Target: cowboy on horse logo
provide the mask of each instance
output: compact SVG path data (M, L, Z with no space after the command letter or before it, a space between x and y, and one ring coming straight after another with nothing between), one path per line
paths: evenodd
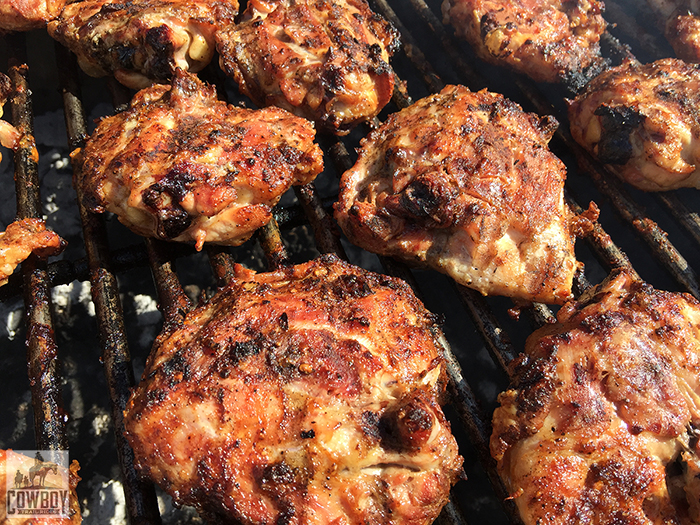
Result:
M6 509L0 509L0 513L5 510L8 518L53 517L68 517L68 496L69 492L68 475L68 451L16 451L8 450L6 457Z
M21 469L17 469L14 479L14 489L30 487L44 488L48 473L58 474L58 464L51 462L46 462L38 450L35 455L35 462L29 469L27 473L23 473Z

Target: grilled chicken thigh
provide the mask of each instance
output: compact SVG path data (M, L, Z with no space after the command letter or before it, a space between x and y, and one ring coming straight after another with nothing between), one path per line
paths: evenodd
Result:
M679 524L700 523L700 494L697 428L700 423L700 304L689 295L658 291L622 272L615 273L580 299L561 308L557 323L538 330L527 340L525 353L514 366L514 386L499 397L500 407L494 412L491 450L505 484L515 500L525 524Z
M393 115L362 142L358 159L353 168L343 174L335 216L344 232L353 243L375 253L393 256L414 264L430 266L485 294L502 295L543 302L563 302L570 296L572 279L576 268L572 230L579 223L563 202L565 165L546 148L557 121L526 113L516 104L499 95L485 91L473 92L462 86L449 86L440 93L430 96Z
M0 33L4 31L27 31L44 27L48 21L52 20L58 16L66 3L66 0L2 0L0 3Z
M57 255L65 248L65 241L55 233L47 229L43 219L25 219L12 222L4 232L0 232L0 286L7 283L9 277L18 265L33 253L42 258Z
M209 301L188 314L182 326L158 338L143 375L124 412L127 437L134 450L136 466L170 493L177 502L196 506L211 523L259 524L266 523L307 524L353 523L430 524L447 500L450 487L461 472L462 459L439 404L446 386L444 365L432 327L434 320L404 282L351 266L330 255L263 275L237 267L238 276Z
M595 79L570 103L569 114L572 137L624 180L642 190L659 191L687 187L700 188L700 172L697 168L700 160L700 118L697 109L700 105L700 66L687 64L677 59L664 59L644 65L629 61L603 73Z
M452 23L458 36L467 40L474 50L483 60L500 65L506 65L538 81L549 82L563 81L572 86L580 84L603 68L606 62L600 57L599 40L606 27L602 14L605 5L599 0L544 0L540 1L524 0L444 0L442 7L445 23Z
M664 23L665 35L675 52L678 58L688 62L700 63L700 15L700 2L696 0L647 0L648 4L659 14Z
M195 75L178 70L171 86L157 85L137 93L128 110L101 121L81 152L76 154L84 163L75 181L84 190L86 206L96 212L109 211L118 215L120 221L139 234L175 241L195 241L198 250L206 242L230 245L242 244L257 229L271 220L271 208L291 185L309 183L322 169L322 152L313 141L315 133L311 123L278 108L252 110L231 106L217 99L215 89L201 82Z
M282 0L266 1L256 0L249 3L242 23L224 28L216 34L221 67L237 81L241 90L259 106L276 105L314 121L322 128L338 134L345 134L353 125L374 118L392 97L394 74L388 62L398 43L397 32L389 23L371 11L365 0Z
M76 54L81 68L89 75L98 77L113 74L119 82L133 89L144 88L155 82L168 82L177 68L197 72L206 66L212 59L215 49L214 34L218 27L233 24L238 8L237 0L196 0L187 2L182 0L85 0L66 6L59 18L48 25L49 34Z

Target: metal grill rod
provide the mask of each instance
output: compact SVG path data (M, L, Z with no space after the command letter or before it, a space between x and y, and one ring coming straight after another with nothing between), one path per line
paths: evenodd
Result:
M671 214L685 229L688 234L690 234L697 244L700 244L700 217L698 213L689 209L685 204L678 196L676 192L663 192L656 195L656 198L661 201L666 208Z
M615 32L619 31L624 36L626 40L634 42L643 52L652 56L668 56L658 44L658 40L654 37L638 23L634 17L629 15L629 10L624 8L619 2L612 0L605 1L606 11L606 18L616 21ZM642 2L635 2L636 11L643 9Z
M28 372L32 398L36 444L39 449L65 450L67 446L66 433L67 415L63 407L57 345L55 339L52 318L50 289L46 262L32 254L22 265L22 275L27 326L26 340ZM33 218L42 218L42 213L38 173L38 155L33 133L33 116L26 61L26 41L24 35L13 35L7 39L10 49L10 64L9 75L15 90L11 101L12 121L21 134L20 145L14 154L15 168L15 185L18 219Z
M117 280L110 268L107 236L102 217L89 212L82 204L81 188L76 188L86 250L89 263L92 296L98 322L103 364L111 401L111 412L129 520L132 525L159 525L161 521L153 485L139 479L135 469L133 452L124 438L123 412L135 382L127 342ZM86 121L77 80L77 65L75 57L57 42L56 51L61 85L67 129L69 133L69 145L73 148L82 146L87 135ZM74 161L74 171L82 168Z

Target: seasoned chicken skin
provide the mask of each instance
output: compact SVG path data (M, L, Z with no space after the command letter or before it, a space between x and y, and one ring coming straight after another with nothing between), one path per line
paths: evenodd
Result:
M606 23L602 16L604 5L601 0L505 0L443 0L442 9L445 23L452 23L458 36L467 40L474 50L483 60L500 65L506 65L538 81L547 82L564 82L573 86L584 83L586 79L601 70L606 65L600 54L599 42L600 36L606 29Z
M5 231L0 233L0 286L7 283L9 277L18 265L33 253L43 258L60 254L65 247L65 241L51 230L47 230L44 221L40 219L31 218L16 221L8 225Z
M15 515L11 518L6 515L8 492L6 488L11 486L11 489L26 488L23 484L24 480L20 481L15 478L17 470L27 475L35 464L35 459L15 451L9 450L0 450L0 488L0 509L2 509L2 516L6 516L0 523L15 525L80 525L82 521L80 506L76 491L77 484L81 479L78 473L80 466L77 460L73 460L67 469L59 466L58 469L68 470L59 474L67 476L68 488L69 489L68 498L67 518L47 517L21 519L22 516ZM16 465L18 458L20 466L13 472L6 472L8 452L13 452L13 465ZM35 482L38 487L39 479L35 478ZM14 493L11 497L18 497ZM11 483L8 484L8 475Z
M500 406L494 413L491 447L500 474L515 501L525 524L679 524L700 523L700 495L697 428L700 423L700 304L689 295L658 291L625 273L616 271L604 282L584 295L579 301L566 304L558 314L558 323L538 330L527 339L525 352L514 366L514 386L499 396Z
M365 0L289 0L261 1L250 1L242 23L224 28L216 34L221 67L238 82L240 89L259 106L276 105L316 122L319 127L337 134L346 134L352 126L376 116L392 97L395 76L389 64L390 56L398 45L398 34L388 22L370 10Z
M700 113L700 66L687 64L677 59L663 59L650 64L628 62L604 72L590 83L569 105L571 132L574 139L624 180L638 188L647 191L659 191L687 187L700 188L700 172L697 167L700 156Z
M678 58L691 63L700 63L700 15L700 2L696 0L647 0L648 4L659 14L663 23L666 38L673 48Z
M215 49L214 34L218 27L233 24L238 8L237 0L197 0L188 2L181 0L86 0L67 5L58 19L48 25L49 34L76 54L81 67L87 74L97 77L113 74L118 81L134 90L144 88L155 82L165 83L170 80L176 68L197 72L204 68L212 59Z
M516 104L499 95L485 91L473 92L462 86L448 86L441 93L430 96L395 114L363 140L356 164L342 175L339 201L335 208L335 217L351 242L369 251L402 259L410 263L430 266L485 294L510 296L533 301L562 302L570 296L572 279L576 266L572 228L576 221L563 201L563 187L566 173L564 164L548 150L547 145L556 126L554 119L526 113Z
M125 409L126 436L134 450L136 466L173 496L176 502L194 505L209 522L250 525L266 523L309 524L352 523L430 524L447 500L450 487L461 472L462 459L439 404L445 388L444 364L432 326L435 320L403 281L358 269L329 255L301 265L259 274L237 267L238 276L209 301L188 314L181 327L160 337L148 359L144 375Z
M66 3L66 0L2 0L0 3L0 34L4 31L26 31L44 27L48 21L52 20L58 16Z
M157 85L137 93L128 110L102 120L77 157L83 161L83 168L77 172L76 183L84 189L86 207L96 212L109 211L117 214L121 222L141 235L183 242L194 241L199 250L205 242L238 246L271 219L271 209L290 185L310 182L322 169L322 152L313 141L315 132L311 123L278 108L253 110L236 107L217 100L215 89L200 81L195 75L178 70L171 86Z

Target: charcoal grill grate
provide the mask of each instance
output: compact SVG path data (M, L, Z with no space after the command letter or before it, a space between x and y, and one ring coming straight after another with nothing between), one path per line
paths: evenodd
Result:
M105 374L112 404L111 412L130 522L134 524L156 524L161 522L152 485L139 481L133 467L133 456L122 435L122 411L134 382L117 274L149 263L165 323L178 323L191 305L175 270L175 263L192 252L187 248L154 240L110 251L103 218L80 208L87 258L46 264L32 257L23 266L21 279L15 276L0 294L5 301L25 289L28 313L28 358L38 448L66 448L65 420L61 398L56 346L51 323L49 289L56 284L90 278ZM630 245L625 236L631 231L637 233L644 244L640 251L654 253L659 265L672 279L675 286L700 298L700 288L695 271L681 253L685 251L696 258L700 231L696 197L675 192L650 197L627 190L575 144L563 125L559 128L552 146L565 153L569 172L587 172L595 183L594 200L608 204L600 221L586 239L590 255L586 273L578 274L574 285L578 295L612 268L625 267L635 272L622 244ZM416 91L437 92L446 83L444 71L449 71L450 82L460 82L474 89L501 84L506 73L471 59L463 43L456 41L437 16L439 1L411 0L411 9L398 16L386 0L374 0L373 6L401 30L404 56L395 58L397 72L410 78L407 86ZM461 447L473 447L486 476L490 479L497 500L504 503L505 519L494 516L490 523L518 522L512 502L507 499L488 452L489 419L479 405L493 406L496 398L481 400L464 377L459 363L465 361L462 339L469 335L459 337L458 351L453 353L443 337L453 400L451 406L460 424ZM305 223L313 229L317 251L348 258L329 213L331 198L322 198L313 184L294 189L298 204L276 210L275 220L256 235L271 269L290 261L278 223L283 230ZM472 290L452 283L463 308L448 315L448 327L470 317L494 363L484 366L503 383L524 336L523 321L515 331L506 310L514 306L505 299L487 299ZM74 57L59 45L55 45L70 149L81 146L88 132L81 100L79 78ZM565 124L560 102L569 91L539 86L517 75L508 96L542 114L553 114ZM41 216L36 167L26 149L15 155L18 216ZM26 79L26 67L12 68L12 79L21 95L13 103L12 119L31 133L31 98ZM339 174L353 164L354 136L334 141L323 140L326 159L331 160ZM232 275L234 260L230 250L219 247L206 247L214 278L220 286ZM424 275L392 260L379 258L386 272L404 278L421 296L425 295ZM455 504L448 506L439 519L443 523L463 523L460 506L471 512L475 506L464 501L472 496L462 488L463 482L456 487ZM579 214L591 191L586 185L567 183L567 203ZM534 327L550 321L552 312L542 304L526 310ZM634 40L656 53L664 47L653 34L638 33ZM399 82L393 100L393 109L404 107L412 101L408 89ZM23 36L12 36L10 48L15 61L24 65ZM128 101L128 92L111 81L112 102L116 108ZM605 40L614 54L631 56L629 49L611 36ZM674 228L674 239L680 240L684 249L677 249L658 223L662 220ZM612 209L620 217L607 234L601 219ZM620 20L627 20L627 7L616 1L611 11ZM644 257L635 256L637 269L648 266ZM658 216L659 208L672 216L671 222ZM435 59L435 55L448 57L449 65ZM624 30L621 38L632 39Z
M21 276L25 291L24 298L28 328L27 347L27 365L32 394L36 443L40 449L65 449L67 444L65 437L66 415L63 408L60 387L60 376L57 369L57 346L54 338L46 264L32 254L22 266ZM41 218L41 204L31 105L31 100L24 57L18 39L11 39L10 44L18 61L10 66L9 76L15 87L15 95L11 102L13 122L23 137L14 157L16 166L15 183L18 219Z

